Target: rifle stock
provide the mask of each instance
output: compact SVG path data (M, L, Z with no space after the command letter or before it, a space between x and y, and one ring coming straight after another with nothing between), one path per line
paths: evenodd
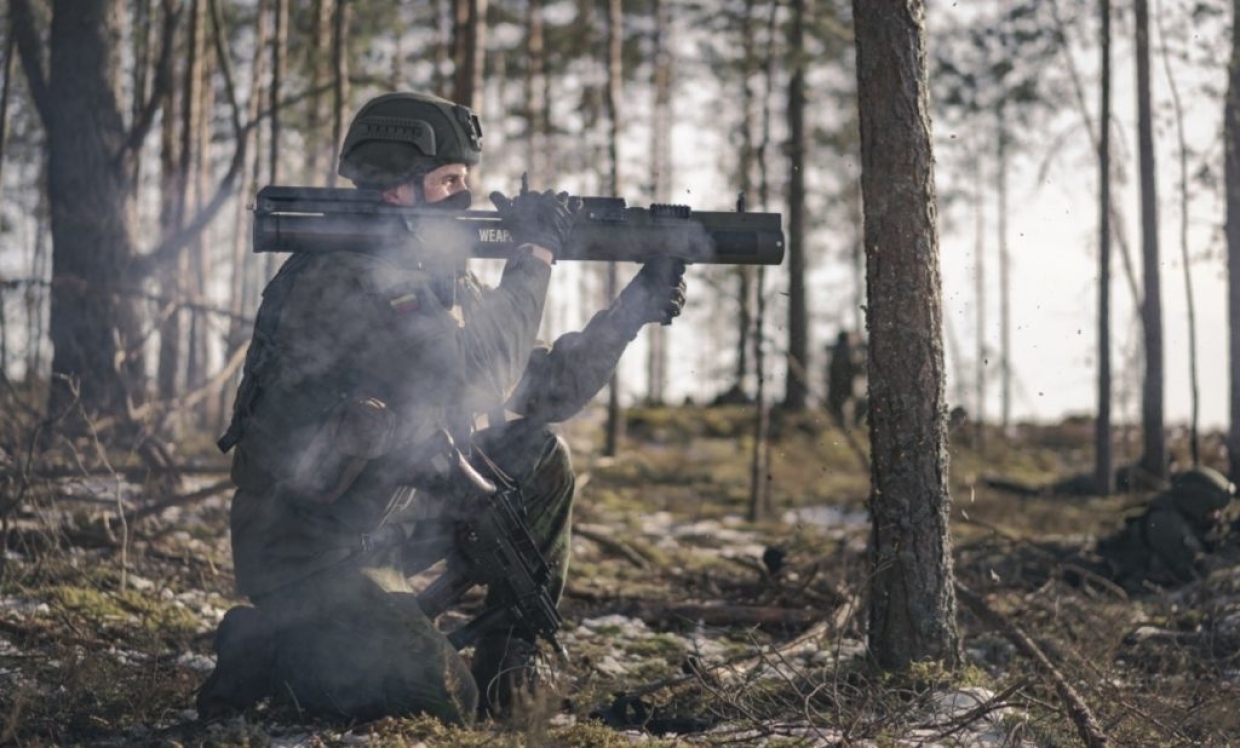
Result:
M415 239L428 248L467 247L471 258L505 259L516 249L510 233L496 211L452 211L384 204L373 190L268 186L259 191L254 209L253 243L255 252L397 251ZM627 207L623 198L587 197L557 260L645 262L659 256L680 258L689 263L754 265L781 265L785 244L779 213L699 212L685 206L654 205L649 208Z

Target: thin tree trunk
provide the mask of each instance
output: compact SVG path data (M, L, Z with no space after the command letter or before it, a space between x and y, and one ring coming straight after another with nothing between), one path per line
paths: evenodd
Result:
M198 215L205 206L211 182L210 165L211 132L210 119L214 101L214 90L210 83L211 72L215 63L212 45L207 44L208 0L198 0L199 69L196 84L197 101L192 128L195 143L192 150L191 178L193 214ZM197 391L205 385L209 367L207 347L208 317L199 310L194 308L189 313L191 319L186 378L187 392ZM205 230L198 234L190 249L191 261L194 267L190 285L190 301L196 304L205 303L213 263L210 254L213 246ZM215 400L205 397L197 411L199 426L212 422L210 408Z
M1189 200L1188 147L1185 133L1183 107L1172 70L1168 48L1164 41L1161 55L1174 108L1179 154L1180 180L1180 245L1184 276L1189 351L1190 405L1190 454L1193 467L1200 464L1199 443L1199 406L1200 402L1197 345L1197 329L1189 243ZM1160 34L1165 40L1165 35L1162 31L1162 19L1161 8L1156 8L1156 16L1159 20Z
M769 405L766 390L765 370L766 266L759 266L756 282L756 299L753 342L755 374L755 407L756 413L753 450L751 462L751 485L749 517L755 522L761 512L771 508L772 450L769 435ZM762 210L769 210L770 182L767 153L772 140L772 126L775 85L775 67L779 0L769 0L765 36L768 51L763 72L765 87L763 99L761 134L756 153L756 163L758 174L758 199Z
M274 0L274 13L272 51L272 72L270 84L270 125L269 130L270 150L269 155L269 179L271 184L279 184L281 176L279 158L283 112L282 100L284 80L286 75L289 14L289 0Z
M453 44L453 57L455 64L452 99L467 106L476 112L482 109L483 73L485 66L487 0L455 0Z
M1226 215L1225 230L1227 243L1228 275L1229 365L1230 417L1228 435L1229 473L1232 483L1240 483L1240 0L1232 0L1233 31L1227 94L1224 109Z
M742 61L740 141L738 171L740 192L747 206L754 205L753 173L756 154L754 145L753 120L754 95L751 80L758 67L756 52L756 40L754 30L756 0L746 0L741 21L741 32L743 54ZM734 270L737 281L738 316L737 321L737 349L732 388L738 393L743 393L749 369L749 353L753 323L753 301L754 269L750 266L739 265Z
M651 135L651 155L653 198L656 203L668 203L672 163L670 152L673 61L668 43L669 8L666 0L654 0L652 10L655 20L653 47L653 82L654 96ZM665 401L665 388L667 376L667 329L662 325L648 326L647 389L647 402L661 406Z
M130 123L137 122L147 101L150 80L152 39L157 27L153 18L153 0L138 0L135 4L134 30L132 43L134 60L132 74L133 93L132 97ZM141 185L142 161L142 149L138 148L134 153L133 162L133 179L135 185Z
M289 0L274 0L272 36L272 69L269 92L270 96L268 172L270 184L280 184L280 174L281 132L283 113L282 98L283 94L282 90L286 73L289 15ZM276 253L268 253L265 262L264 278L269 279L275 275L277 263Z
M999 252L1000 300L1000 355L1001 377L1001 427L1006 433L1011 421L1011 358L1010 335L1011 330L1010 307L1011 286L1010 275L1010 250L1008 240L1008 152L1008 138L1006 118L1006 108L1002 102L998 107L997 148L997 219Z
M1113 236L1121 260L1125 278L1134 303L1138 308L1142 303L1127 237L1123 230L1124 225L1118 205L1112 200L1108 207ZM1069 43L1059 45L1064 54L1067 65L1067 70L1072 87L1074 100L1091 139L1091 147L1097 151L1100 147L1098 136L1095 132L1095 126L1086 103L1085 92L1071 50L1073 46ZM1059 13L1058 0L1050 0L1050 6L1059 33L1068 39L1068 31Z
M1101 28L1101 93L1098 147L1099 161L1099 198L1098 379L1097 386L1098 404L1095 434L1095 481L1099 492L1104 495L1110 494L1114 487L1111 438L1111 399L1110 286L1111 277L1110 216L1110 142L1111 100L1111 0L1100 0Z
M14 47L14 29L10 23L5 35L3 72L3 80L0 86L0 195L3 195L3 167L7 151L7 140L8 106ZM5 309L5 298L2 290L0 290L0 380L7 380L8 363L7 330L7 315Z
M432 89L437 96L447 98L451 95L448 89L448 78L446 70L451 54L453 42L454 12L455 0L435 0L434 8L436 23L435 41L431 53L431 58L433 62Z
M789 221L788 236L789 289L788 304L788 364L786 373L784 406L791 411L805 410L808 392L803 372L808 360L808 326L805 287L806 254L805 179L807 136L805 125L806 96L804 35L806 0L792 0L791 7L792 16L789 35L789 53L792 59L787 108L789 133L788 148L789 173L788 202Z
M231 252L232 270L229 305L230 318L224 360L230 360L238 349L247 344L249 330L243 327L241 320L247 309L246 301L251 262L248 250L251 222L248 206L260 174L258 166L262 161L258 150L259 132L253 125L257 122L262 100L265 65L265 47L269 40L268 18L269 0L258 0L256 11L254 56L251 63L251 73L246 113L245 147L253 166L244 173L235 206ZM230 400L234 389L226 387L222 392L218 412L222 415L230 412ZM225 425L221 422L216 424L218 431Z
M307 178L310 184L334 183L333 152L329 143L328 117L324 114L324 104L327 99L329 65L333 59L334 21L336 12L334 0L314 0L313 28L309 48L310 88L307 115L307 135L306 162Z
M337 0L336 9L333 19L332 54L333 66L333 100L331 153L337 153L343 142L348 113L349 84L348 79L348 32L351 7L349 0ZM335 168L328 171L327 184L331 187L336 186L337 174Z
M986 339L985 214L985 204L982 186L982 159L979 155L975 162L974 197L976 220L975 251L975 308L976 342L975 380L976 394L976 412L973 419L975 432L974 438L976 450L981 454L985 453L986 443L985 434L987 394L986 388L988 356Z
M541 185L546 184L546 170L545 161L547 153L545 139L546 132L544 92L545 60L545 45L542 0L528 0L526 16L528 62L525 68L524 91L527 124L526 159L532 184Z
M620 104L622 93L622 0L608 0L608 26L606 103L609 127L608 142L609 170L608 195L619 195L621 186L620 164L619 160ZM608 456L615 456L624 430L624 423L619 401L620 378L618 367L610 378L606 435L603 453ZM614 262L607 265L606 294L609 302L614 299L618 291L617 267Z
M1142 313L1146 365L1142 398L1143 453L1140 461L1143 472L1161 479L1167 475L1167 452L1164 425L1164 370L1156 178L1151 99L1148 0L1135 0L1136 41L1137 107L1142 216L1142 242L1144 293Z

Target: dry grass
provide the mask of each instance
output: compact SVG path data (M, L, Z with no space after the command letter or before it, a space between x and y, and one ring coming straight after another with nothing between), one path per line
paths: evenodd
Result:
M630 554L578 537L564 612L575 643L562 694L536 702L513 724L453 730L429 719L389 719L359 727L309 721L263 708L242 722L199 723L189 711L201 674L191 664L208 651L210 631L232 601L224 500L195 504L192 514L151 518L122 532L107 520L118 501L138 505L162 498L157 487L123 496L106 487L82 501L86 477L38 481L20 467L32 423L0 423L0 501L7 553L0 567L0 742L26 745L159 743L247 745L272 742L342 745L364 739L376 745L628 745L631 737L588 717L620 693L664 681L629 706L642 709L648 733L713 726L713 731L655 740L659 743L804 745L840 741L895 745L914 736L925 744L961 744L983 724L1007 731L1009 744L1079 745L1079 738L1050 682L1001 635L962 610L958 619L969 665L951 673L929 664L904 674L880 673L859 655L864 638L865 528L790 527L779 520L790 509L827 505L855 513L865 509L869 480L848 440L819 413L777 417L772 482L775 516L754 524L736 521L747 509L752 417L743 407L632 410L624 453L614 461L578 454L578 469L587 479L577 510L577 522L608 529ZM958 577L1037 643L1086 701L1116 745L1228 745L1240 741L1236 678L1240 631L1228 618L1240 612L1240 577L1224 572L1188 589L1130 598L1101 582L1072 586L1063 581L1063 570L1080 560L1094 538L1116 528L1133 497L1018 498L983 487L977 476L994 471L1037 483L1088 470L1090 429L1076 422L1026 431L1016 443L988 433L985 455L962 440L952 446L953 527ZM821 609L832 619L809 652L772 649L803 632L804 624L731 625L649 614L649 608L691 601L788 610ZM992 698L961 714L927 717L945 690L984 687ZM638 636L579 623L611 612L646 617L648 630ZM752 553L729 559L727 552L741 542L784 549L784 569L772 576ZM54 446L60 465L94 466L105 449L65 441ZM646 527L657 512L667 512L678 536L670 543ZM624 668L602 667L609 657Z

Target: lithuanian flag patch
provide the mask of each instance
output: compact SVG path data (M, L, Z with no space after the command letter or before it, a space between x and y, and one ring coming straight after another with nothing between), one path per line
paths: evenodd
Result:
M409 292L389 300L390 307L397 314L407 314L417 311L420 307L420 301L418 297L415 293Z

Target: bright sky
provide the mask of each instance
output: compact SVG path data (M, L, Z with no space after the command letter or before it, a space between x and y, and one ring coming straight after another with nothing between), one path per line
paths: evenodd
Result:
M1090 414L1097 408L1097 168L1079 114L1066 102L1060 118L1010 169L1011 338L1013 377L1011 410L1014 419L1053 420L1072 414ZM1161 57L1153 60L1155 108L1164 112L1156 133L1165 361L1165 416L1168 424L1187 424L1190 414L1188 316L1180 239L1179 151L1170 117L1170 93ZM1227 420L1227 333L1224 247L1216 234L1224 216L1218 196L1194 185L1189 209L1191 268L1196 310L1201 422L1205 428L1223 428ZM948 402L958 403L962 376L964 402L974 413L976 334L975 254L977 245L975 215L959 206L948 208L941 204L940 243L945 318L956 350L946 341ZM1112 229L1126 235L1139 284L1141 271L1140 198L1136 187L1134 61L1131 44L1121 37L1113 49L1113 157L1124 175L1111 186L1124 225ZM838 248L848 243L847 231L826 231L814 235L816 260L810 271L811 369L821 373L823 347L833 336L841 319L851 320L851 283ZM1113 239L1112 333L1113 411L1115 422L1140 423L1141 335L1120 255L1120 243ZM725 209L734 192L720 175L720 153L729 151L722 139L682 121L676 133L678 195L697 208ZM998 257L994 194L989 195L986 209L986 337L992 375L987 384L986 416L994 421L1000 414ZM1222 105L1217 98L1196 95L1195 83L1176 74L1190 150L1219 154ZM674 365L672 391L700 396L702 380L719 367L712 346L703 354L679 357ZM673 328L674 341L709 341L720 320L713 310L699 309ZM969 136L935 126L938 179L941 185L967 177L950 171L952 138ZM1097 120L1096 49L1075 50L1093 120ZM768 298L778 306L786 286L786 264L777 274ZM626 356L636 391L643 380L640 352ZM1194 33L1189 43L1196 58L1209 55L1204 38ZM776 364L767 380L782 394L783 368ZM1039 184L1039 168L1053 148L1055 153ZM784 325L782 317L774 334L781 349ZM1214 83L1224 85L1225 66L1219 65ZM696 97L708 102L715 93L702 89Z

